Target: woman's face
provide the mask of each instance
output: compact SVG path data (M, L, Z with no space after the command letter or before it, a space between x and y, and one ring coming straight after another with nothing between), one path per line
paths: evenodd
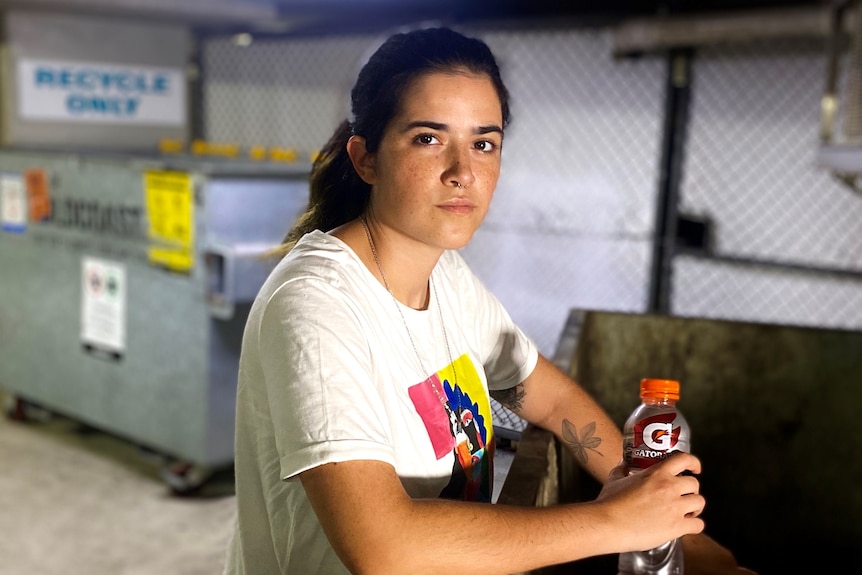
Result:
M467 244L485 217L499 177L503 136L501 104L493 84L487 76L465 73L431 73L416 78L405 91L399 109L387 127L372 161L373 168L365 180L372 184L371 213L376 222L418 243L439 249L459 249Z

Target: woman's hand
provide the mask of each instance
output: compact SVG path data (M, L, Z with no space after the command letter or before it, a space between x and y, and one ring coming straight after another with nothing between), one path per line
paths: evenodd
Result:
M620 537L621 551L631 551L648 549L684 535L699 533L704 529L704 523L699 517L706 502L699 492L699 483L695 475L701 472L701 462L691 454L679 452L645 470L629 474L623 462L612 469L596 501L600 505L608 510L612 523L621 527Z
M755 571L739 566L732 552L704 533L699 532L682 535L686 575L757 575ZM620 491L625 498L632 495L624 495L627 490L626 482L635 477L646 479L650 474L658 471L671 474L682 473L686 475L698 474L700 470L699 459L677 452L673 456L643 472L631 474L624 462L620 462L611 472L599 498L607 497L615 498ZM646 514L654 512L644 509L646 515L633 520L634 525L655 525ZM695 487L691 494L698 493L699 484L695 482ZM688 517L700 515L702 508ZM677 459L677 465L672 467L670 462ZM697 480L688 477L689 482ZM651 497L648 492L643 495Z

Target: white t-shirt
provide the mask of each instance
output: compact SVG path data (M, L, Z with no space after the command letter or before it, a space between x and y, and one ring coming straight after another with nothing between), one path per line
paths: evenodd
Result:
M347 245L333 236L317 231L305 235L269 276L253 304L244 333L238 380L235 460L238 513L237 528L228 553L226 573L256 575L286 573L306 575L348 573L328 542L296 475L323 463L370 458L392 464L409 495L418 498L438 497L490 501L493 485L493 427L488 389L508 389L523 381L533 371L538 357L535 345L517 328L498 300L482 286L456 251L444 252L432 274L429 309L418 311L396 302ZM456 435L458 418L464 429Z

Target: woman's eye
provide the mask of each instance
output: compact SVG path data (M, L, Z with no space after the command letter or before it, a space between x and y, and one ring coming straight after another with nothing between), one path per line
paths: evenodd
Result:
M492 152L498 147L494 142L486 140L476 142L475 147L479 150L485 152Z
M439 142L436 137L430 134L421 134L415 138L415 142L425 145L431 145Z

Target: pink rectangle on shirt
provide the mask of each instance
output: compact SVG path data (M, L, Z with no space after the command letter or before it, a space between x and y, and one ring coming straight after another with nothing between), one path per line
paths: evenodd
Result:
M455 441L451 428L451 424L448 414L441 401L440 397L445 397L437 373L426 380L410 387L408 391L410 397L425 426L438 460L450 453L454 449ZM435 392L435 386L439 395Z

